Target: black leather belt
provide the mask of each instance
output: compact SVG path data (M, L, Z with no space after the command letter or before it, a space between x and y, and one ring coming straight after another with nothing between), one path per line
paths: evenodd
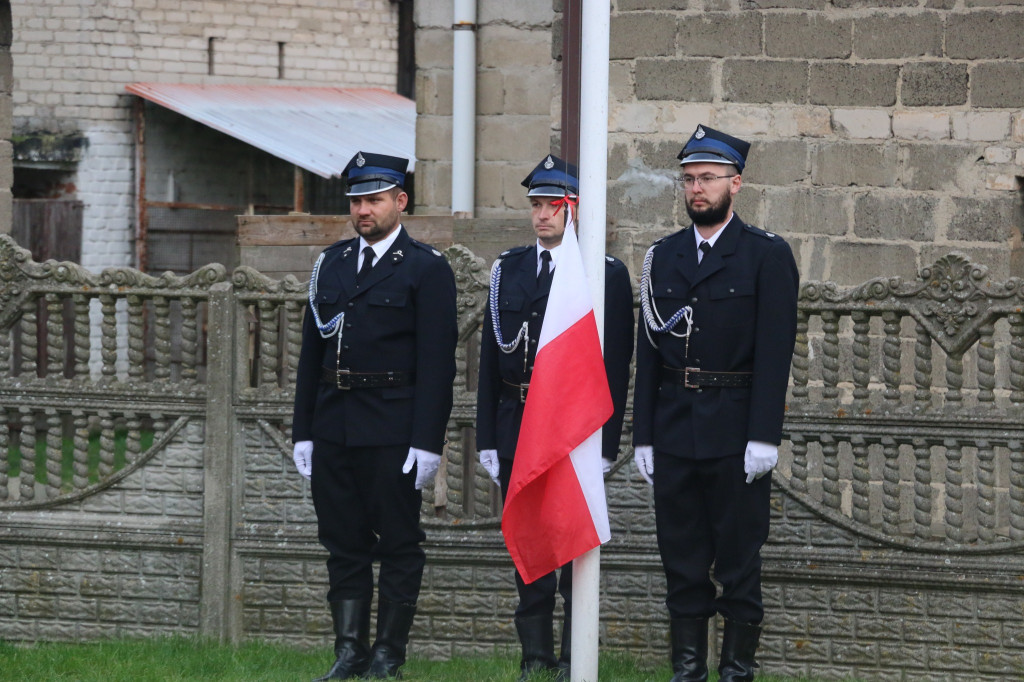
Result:
M529 383L522 384L512 383L502 379L501 392L502 397L517 400L522 403L525 403L529 386Z
M703 371L698 368L690 367L681 369L663 365L666 371L663 375L665 380L682 385L686 388L721 387L736 388L745 388L752 386L752 372L721 372Z
M322 367L321 382L332 385L341 390L349 390L355 388L399 387L413 384L415 376L414 372L401 371L391 372L355 372L345 369L337 369Z

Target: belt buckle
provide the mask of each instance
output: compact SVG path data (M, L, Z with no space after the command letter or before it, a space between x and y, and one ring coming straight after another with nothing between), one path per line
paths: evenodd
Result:
M696 367L685 367L683 376L684 380L683 384L685 388L694 389L700 388L702 386L699 384L690 384L690 373L694 372L695 374L700 372L700 369Z
M526 383L524 384L519 384L519 388L520 400L521 403L525 403L528 389L530 384Z
M348 369L344 369L338 368L336 371L336 389L341 390L347 391L351 389L351 385L342 386L341 383L342 376L347 376L351 374L351 371Z

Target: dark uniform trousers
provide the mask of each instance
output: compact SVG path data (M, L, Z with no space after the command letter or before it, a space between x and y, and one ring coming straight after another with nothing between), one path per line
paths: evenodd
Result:
M499 478L504 500L507 494L524 406L510 385L528 384L547 304L548 291L539 289L537 282L537 247L530 246L512 249L502 254L500 287L498 302L502 334L506 343L513 339L525 320L529 325L529 346L521 345L514 353L506 354L499 349L493 330L490 304L486 309L482 337L477 412L477 450L497 449L499 457ZM619 447L633 347L633 298L628 269L617 259L606 257L605 286L604 358L614 407L613 415L604 426L602 434L602 457L615 461ZM556 590L563 595L566 615L571 614L571 593L572 565L568 564L560 569L560 578L554 571L529 584L524 583L517 570L515 575L520 601L515 613L517 617L524 618L553 613Z
M419 523L421 493L414 488L416 469L405 475L401 470L411 447L441 454L452 404L457 334L455 277L442 254L411 239L402 227L399 236L361 283L356 283L358 239L341 241L328 248L320 268L315 303L323 323L344 312L340 333L323 338L307 310L297 377L292 442L313 440L311 490L317 515L319 539L328 552L329 601L373 598L372 561L380 561L379 597L398 603L416 603L424 564ZM357 373L397 372L404 378L394 386L339 387L334 373L338 367Z
M658 541L668 585L667 605L671 618L701 618L718 613L740 623L757 624L763 619L760 548L768 537L769 521L770 474L747 485L743 456L749 440L780 444L788 378L795 337L798 274L791 251L783 239L746 224L734 215L700 265L692 226L656 242L651 271L651 290L660 316L665 321L687 304L694 312L690 341L664 333L649 332L643 319L639 322L634 400L634 445L654 445L654 493ZM751 386L686 388L678 380L680 374L671 370L690 367L709 372L749 372ZM723 592L718 598L709 573L712 567ZM685 320L674 331L685 332Z
M769 529L770 473L747 485L742 454L696 461L656 451L654 455L654 494L657 537L668 585L667 603L671 618L696 618L713 616L717 612L730 619L743 623L759 623L763 616L760 581L761 565L760 548L767 539ZM713 562L715 579L722 585L722 596L716 599L716 588L708 574Z
M379 593L382 598L398 603L413 603L417 601L426 556L420 546L426 536L418 526L422 496L414 486L414 476L401 473L408 453L408 446L346 448L328 441L314 440L314 451L311 490L318 521L319 540L329 553L327 564L329 577L328 601L371 598L373 591L372 561L380 560Z

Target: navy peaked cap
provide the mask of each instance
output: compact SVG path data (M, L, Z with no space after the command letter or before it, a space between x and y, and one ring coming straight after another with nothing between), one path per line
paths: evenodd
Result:
M743 171L747 155L750 148L750 143L703 125L699 125L677 157L681 161L680 165L699 162L729 164L735 165L739 171Z
M357 196L375 193L396 187L404 187L405 179L409 161L405 158L359 151L349 162L342 174L347 179L348 187L347 196Z
M528 188L527 196L553 196L560 197L568 195L577 195L579 183L577 167L549 153L521 183L524 187Z

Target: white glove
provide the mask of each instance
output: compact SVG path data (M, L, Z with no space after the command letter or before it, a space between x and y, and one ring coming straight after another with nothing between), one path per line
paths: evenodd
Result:
M602 457L602 468L603 474L607 475L611 470L613 463L610 459Z
M313 448L313 441L301 441L294 444L293 455L293 459L297 470L302 476L308 480L311 478L311 467Z
M487 472L493 482L500 485L499 478L499 463L497 450L493 449L479 450L479 460L481 465Z
M744 460L744 470L747 475L746 482L748 484L770 472L776 466L778 459L778 446L770 443L758 441L749 441L746 448Z
M634 447L634 462L640 474L649 484L653 485L653 481L652 477L654 469L653 458L653 446L647 445L639 445Z
M402 468L402 473L407 474L411 471L414 463L417 467L415 486L415 490L422 490L425 484L429 483L434 477L438 469L441 457L437 454L432 453L424 450L410 447L408 456Z

